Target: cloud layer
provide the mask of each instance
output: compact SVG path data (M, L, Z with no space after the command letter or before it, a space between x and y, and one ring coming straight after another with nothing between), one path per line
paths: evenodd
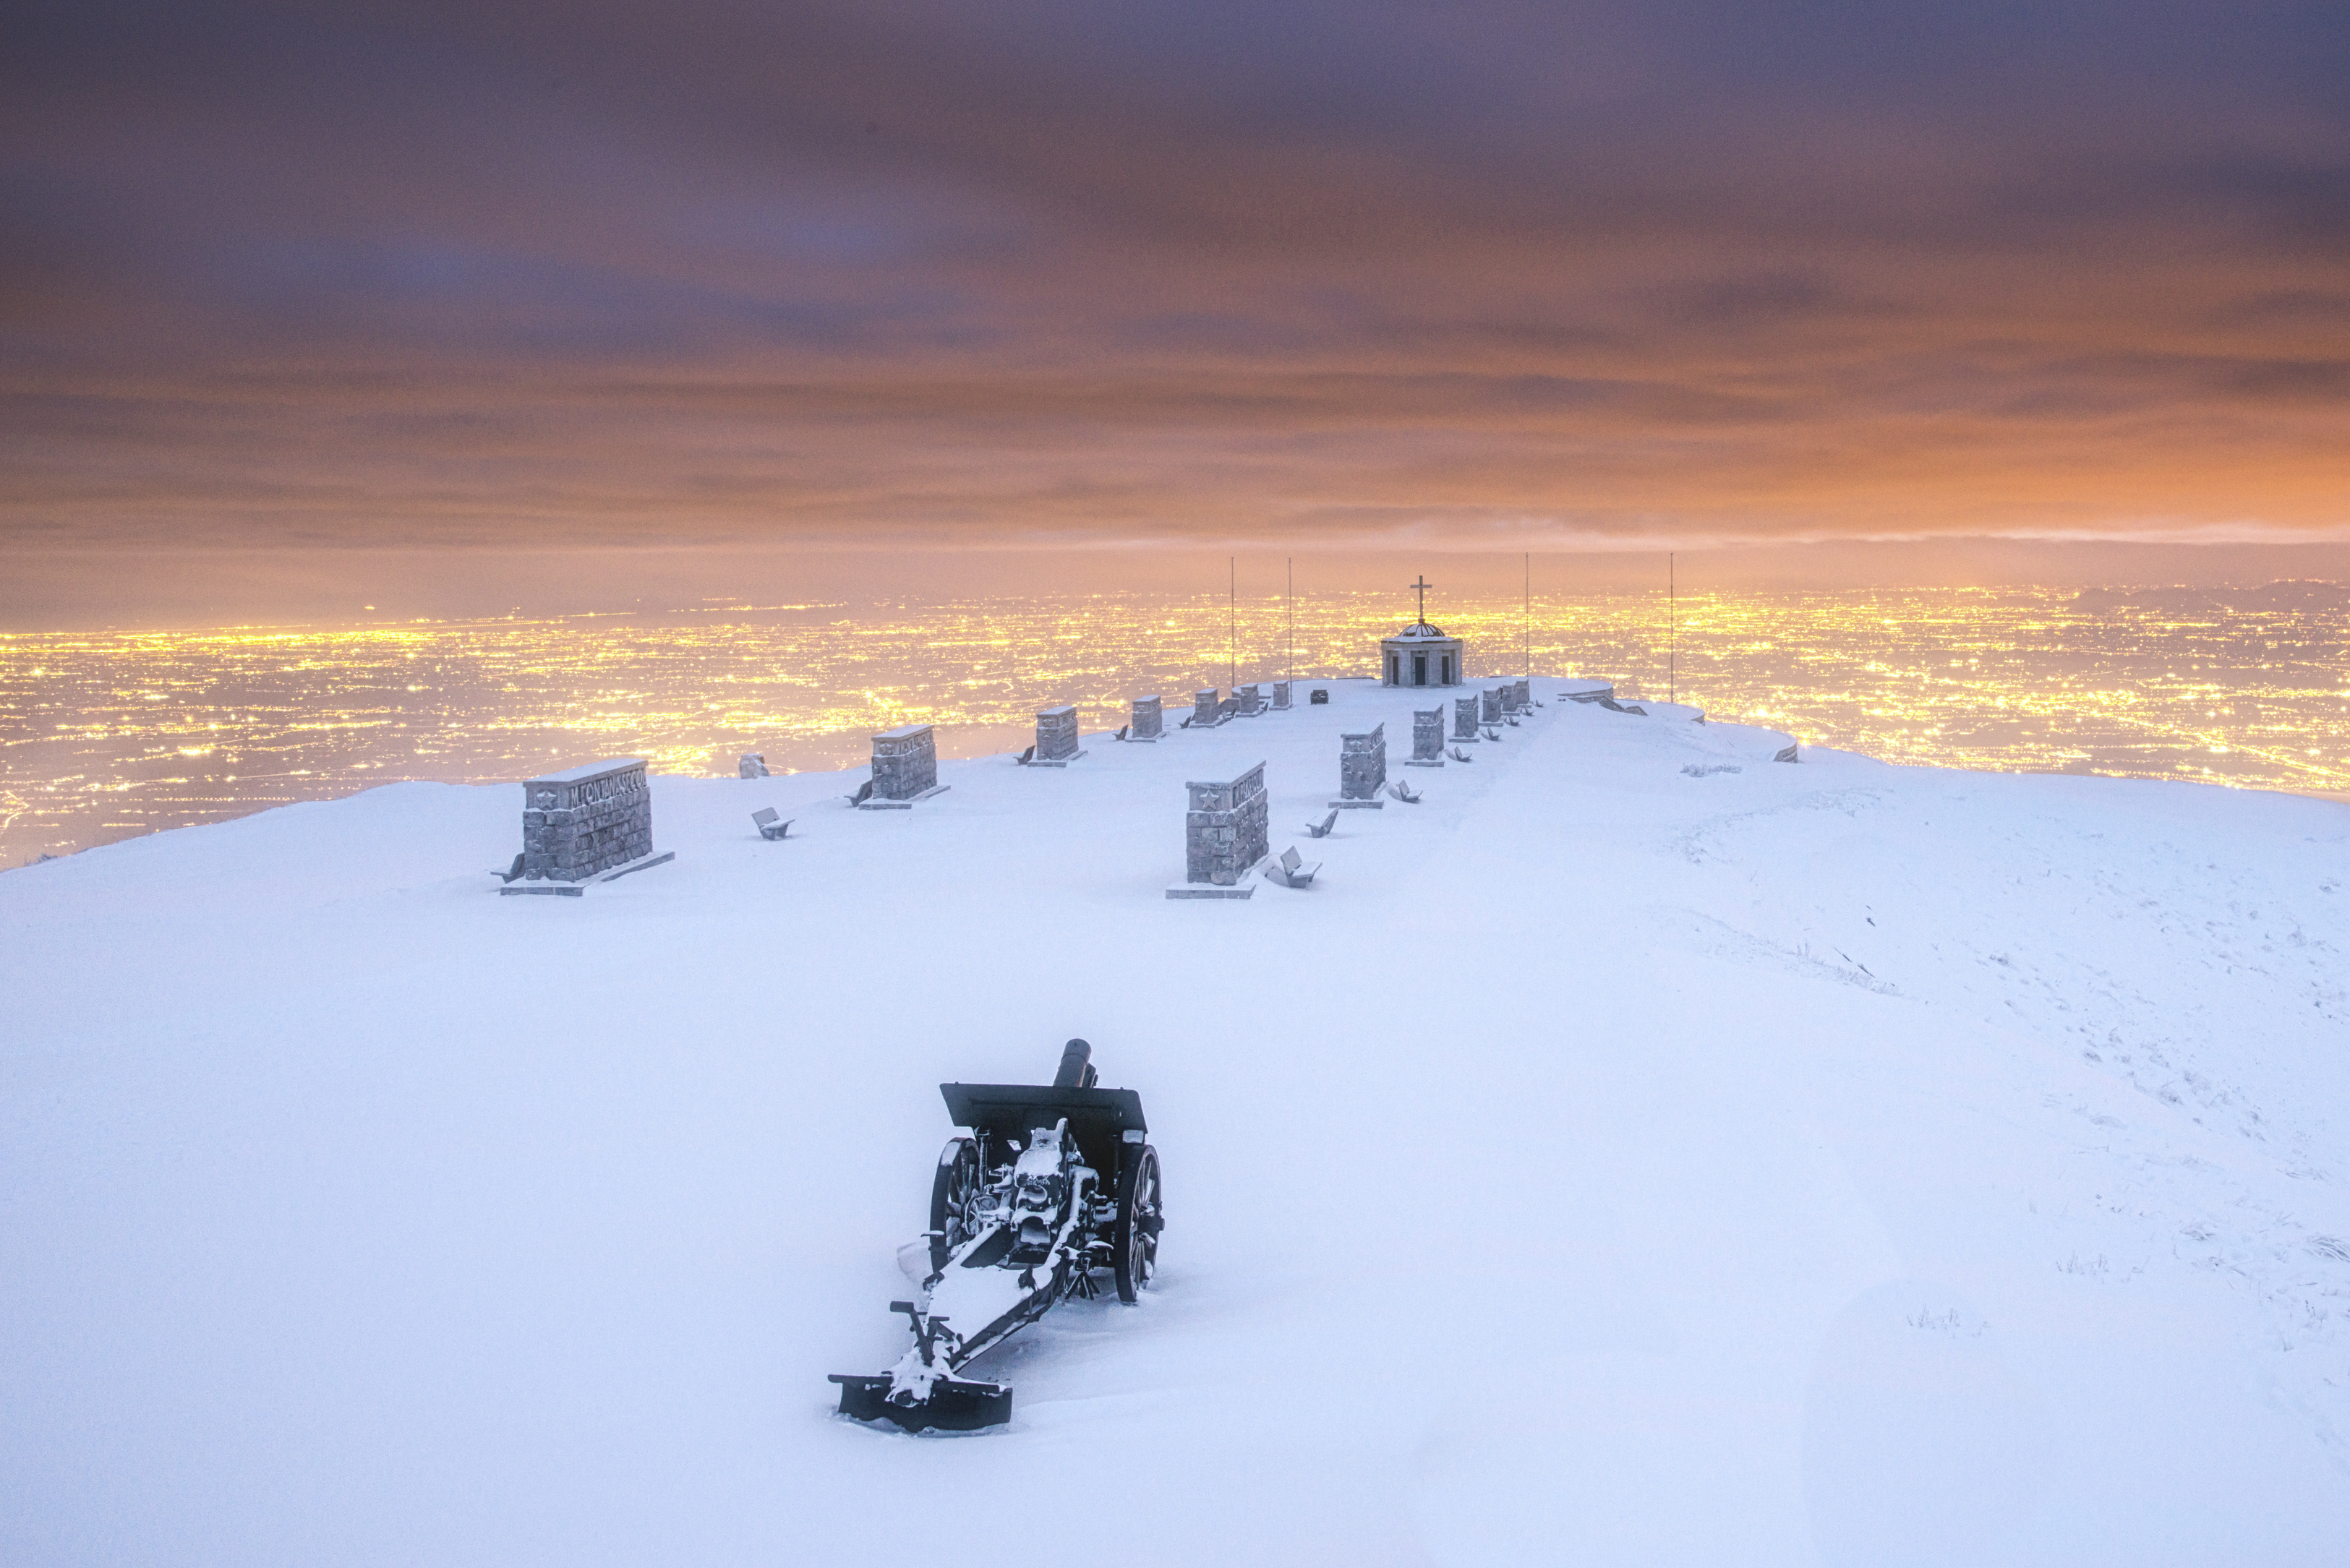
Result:
M1943 535L2273 540L2350 538L2350 16L2339 5L1633 5L691 4L15 6L0 25L1 539L18 545L1296 540L1540 548Z

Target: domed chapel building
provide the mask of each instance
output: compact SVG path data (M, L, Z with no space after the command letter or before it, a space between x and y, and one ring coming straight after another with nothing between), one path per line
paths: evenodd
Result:
M1460 685L1464 680L1465 643L1426 620L1425 594L1430 586L1422 580L1411 585L1420 594L1419 618L1397 633L1380 640L1384 687L1447 687Z

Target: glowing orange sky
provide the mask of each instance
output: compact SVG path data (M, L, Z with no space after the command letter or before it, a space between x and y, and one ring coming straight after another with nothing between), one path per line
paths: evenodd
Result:
M1073 544L1572 550L1954 537L2343 543L2350 533L2350 15L2335 5L1724 6L759 5L68 5L12 7L0 70L6 194L0 323L0 545L18 550L224 547Z

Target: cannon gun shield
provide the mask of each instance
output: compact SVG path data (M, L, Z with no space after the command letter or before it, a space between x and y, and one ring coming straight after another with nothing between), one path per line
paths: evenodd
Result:
M1149 1130L1136 1090L948 1083L940 1086L952 1124L983 1136L999 1149L1009 1140L1025 1141L1035 1130L1053 1127L1064 1117L1087 1164L1108 1184L1118 1179L1125 1147L1142 1142Z

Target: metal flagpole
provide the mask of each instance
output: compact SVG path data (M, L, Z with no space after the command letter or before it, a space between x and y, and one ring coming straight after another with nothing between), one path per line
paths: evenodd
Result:
M1669 702L1677 704L1677 588L1673 552L1669 552Z
M1288 607L1287 660L1286 669L1288 678L1294 684L1294 642L1295 622L1294 561L1292 557L1286 560Z
M1236 556L1229 556L1228 564L1228 688L1236 689Z
M1523 673L1527 679L1531 679L1531 634L1530 551L1523 556L1524 587L1524 602L1523 618L1525 641L1525 659Z

